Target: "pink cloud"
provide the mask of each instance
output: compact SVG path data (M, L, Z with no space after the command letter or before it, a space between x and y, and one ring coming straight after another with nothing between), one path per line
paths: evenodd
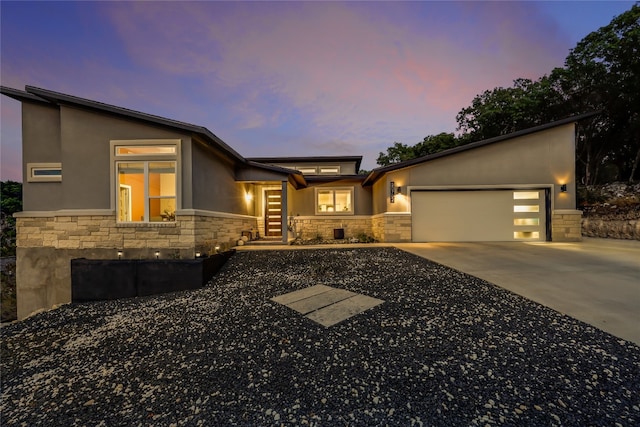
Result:
M536 11L536 4L517 2L432 2L370 3L302 2L291 3L199 2L117 2L98 4L102 19L108 19L114 29L113 46L123 45L132 66L108 62L96 53L72 61L54 49L50 53L35 52L16 61L3 61L3 84L18 88L31 84L190 122L205 125L245 155L283 154L296 150L301 154L328 154L317 150L352 150L344 154L365 154L371 168L378 153L396 141L414 144L428 134L455 130L455 114L483 90L508 85L517 77L536 78L562 64L566 51L566 39ZM296 136L286 128L299 126ZM266 139L260 146L255 139Z
M420 123L426 134L429 120L435 116L451 130L456 112L469 103L474 95L498 85L508 85L517 77L536 78L562 63L564 54L558 47L560 40L535 36L541 21L529 5L516 3L463 4L456 10L462 15L449 34L440 33L441 29L416 28L415 21L409 27L387 20L383 11L377 14L373 5L363 15L361 5L333 3L250 4L190 3L186 5L130 3L112 10L114 21L133 58L141 63L177 75L197 75L212 83L209 90L225 87L240 97L231 109L255 118L248 121L252 126L277 125L280 114L265 114L261 99L274 96L314 117L313 123L320 129L331 127L361 127L379 120L399 120ZM455 31L468 35L470 28L477 29L473 36L477 44L471 48L455 38ZM153 22L167 22L170 15L172 24L155 26ZM405 13L411 13L411 7L403 5ZM432 14L437 15L437 3Z

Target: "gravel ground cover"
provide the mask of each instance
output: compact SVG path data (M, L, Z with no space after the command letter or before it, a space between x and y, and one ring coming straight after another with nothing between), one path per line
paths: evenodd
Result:
M640 424L640 347L480 280L394 248L336 249L282 251L250 251L236 253L206 288L152 297L97 303L68 305L1 328L1 425L53 426L308 425L422 425L426 426L519 425L631 426ZM331 327L323 327L269 298L320 283L382 299L386 302Z

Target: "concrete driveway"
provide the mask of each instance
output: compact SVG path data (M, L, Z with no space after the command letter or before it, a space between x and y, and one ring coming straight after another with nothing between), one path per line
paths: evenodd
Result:
M513 242L507 243L428 243L394 244L398 248L483 279L551 308L597 327L616 336L640 345L640 241L585 238L582 242L568 243L540 242L534 243Z

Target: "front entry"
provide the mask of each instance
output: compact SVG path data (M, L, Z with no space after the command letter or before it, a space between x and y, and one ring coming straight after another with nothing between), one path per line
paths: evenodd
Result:
M282 237L282 190L267 190L265 193L265 237Z

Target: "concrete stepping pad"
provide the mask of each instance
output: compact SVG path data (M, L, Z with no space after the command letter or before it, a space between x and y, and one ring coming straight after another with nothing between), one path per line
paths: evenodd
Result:
M323 285L318 285L272 298L271 300L284 305L304 315L309 319L314 321L326 327L329 327L371 308L383 303L383 300L378 299L341 289L334 288Z

